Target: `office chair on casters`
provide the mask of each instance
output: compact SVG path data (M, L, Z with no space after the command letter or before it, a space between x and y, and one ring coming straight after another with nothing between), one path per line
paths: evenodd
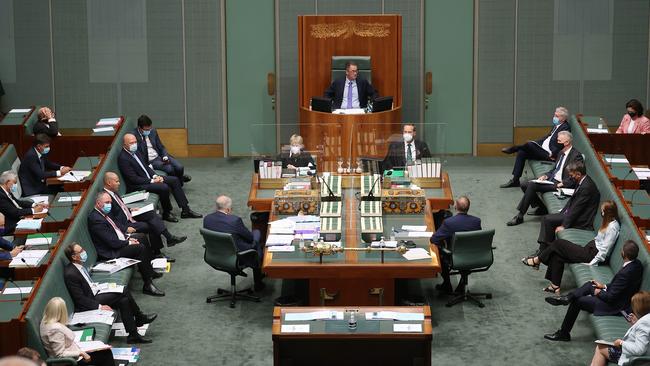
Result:
M218 299L230 299L230 307L234 309L236 300L246 300L259 302L260 298L252 295L253 291L251 287L240 291L236 289L236 276L248 277L243 270L249 266L242 263L243 259L248 259L249 261L258 260L258 255L254 248L239 252L231 234L217 232L201 228L200 232L204 239L205 243L204 261L218 271L226 272L230 275L231 283L230 290L218 288L216 295L211 296L206 299L207 304Z
M451 275L460 274L460 287L464 290L446 304L447 308L465 301L470 301L482 308L485 306L477 297L493 298L491 293L471 293L468 289L468 278L471 273L487 271L493 263L493 249L492 244L495 230L483 230L455 233L448 248L442 250L451 257Z

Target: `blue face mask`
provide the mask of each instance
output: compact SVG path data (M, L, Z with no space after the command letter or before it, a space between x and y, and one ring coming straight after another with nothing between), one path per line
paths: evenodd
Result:
M15 183L10 189L11 193L16 194L17 192L17 186Z
M112 204L111 203L107 203L102 207L102 212L105 214L111 213L110 212L112 208Z
M80 253L80 259L82 263L85 263L87 260L88 259L88 255L87 255L86 251L84 251Z
M553 117L553 123L554 125L558 125L560 122L559 118L557 117Z
M151 132L150 130L142 130L142 135L145 137L149 136Z
M138 147L137 144L133 144L129 145L129 150L131 153L135 153L136 152Z
M45 147L41 153L43 155L45 155L49 153L50 151L50 147L48 146L49 147Z

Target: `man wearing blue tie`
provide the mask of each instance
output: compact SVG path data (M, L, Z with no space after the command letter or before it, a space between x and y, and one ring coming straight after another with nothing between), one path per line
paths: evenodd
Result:
M334 109L351 109L366 108L369 99L375 99L379 94L368 81L358 76L358 65L352 61L346 62L346 76L335 80L331 84L324 94L326 97L334 99Z

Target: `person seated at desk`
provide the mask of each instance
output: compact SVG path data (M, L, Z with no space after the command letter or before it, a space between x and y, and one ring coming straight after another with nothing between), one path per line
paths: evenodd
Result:
M311 154L303 150L304 146L303 139L300 135L294 134L290 137L290 141L288 152L286 148L278 155L276 159L282 161L282 169L296 169L300 167L311 167L315 170L315 163Z
M181 186L180 180L174 176L160 176L155 173L151 166L146 163L147 160L138 150L137 140L134 134L126 133L123 139L123 148L118 157L118 166L123 177L124 177L128 192L143 190L160 195L159 196L163 211L163 219L170 222L178 222L178 219L173 215L170 197L170 192L174 197L181 210L181 218L200 218L203 216L191 210L189 204L188 200Z
M539 216L544 215L548 213L537 193L553 192L558 188L566 188L570 189L574 187L576 182L571 179L567 167L573 162L583 160L582 154L572 146L572 134L567 131L560 131L557 135L557 140L563 147L554 166L546 173L537 178L537 180L550 182L553 184L547 184L528 181L521 183L521 188L524 194L517 207L519 212L511 221L507 222L507 226L515 226L524 222L524 216L530 206L537 207L534 215Z
M28 216L42 212L47 206L43 204L34 204L34 203L16 198L14 194L17 190L17 175L12 171L5 171L0 176L0 211L4 216L4 235L12 235L16 227L18 221Z
M168 153L159 136L156 129L152 125L152 120L146 115L141 115L138 119L138 126L133 132L137 139L138 149L142 155L146 158L147 163L152 165L153 169L161 170L169 175L177 177L181 184L191 181L191 176L184 174L184 166Z
M383 162L383 170L389 170L398 167L404 167L409 163L411 163L418 159L431 157L430 151L426 142L416 139L416 125L408 123L403 126L403 140L398 142L392 142L389 146L387 154Z
M481 219L467 213L470 207L470 199L465 196L461 196L456 199L454 207L457 212L455 216L445 219L442 224L430 238L430 242L440 247L446 246L456 232L460 232L481 230ZM452 287L450 279L450 258L440 249L441 269L441 275L444 283L436 285L436 289L445 293L452 293ZM464 290L459 283L455 293L462 293Z
M61 135L59 131L58 123L55 118L55 114L47 107L41 107L38 112L38 120L35 124L32 129L33 135L44 134L51 138L54 138Z
M623 117L619 126L616 132L618 134L643 134L650 133L650 121L644 114L644 108L640 101L632 99L626 103L627 112Z
M562 296L553 296L545 298L545 301L554 306L567 305L569 306L560 329L553 333L543 335L545 339L553 341L571 341L570 333L581 310L592 313L596 316L619 316L622 310L630 312L630 301L632 297L640 289L643 272L643 265L637 258L639 249L635 241L629 240L623 245L621 253L624 263L607 286L594 280L584 283L581 287Z
M166 237L168 247L181 243L188 238L185 236L179 237L171 234L167 229L161 217L153 211L146 212L136 216L132 216L132 211L137 211L137 209L130 209L124 202L119 194L120 180L117 174L109 171L104 174L104 191L110 195L113 203L109 215L118 223L123 227L133 227L138 233L149 233L149 238L151 245L152 254L157 257L164 257L160 250L164 247L160 236ZM170 263L175 261L171 258L165 256Z
M127 343L151 343L150 339L140 336L136 328L152 322L157 318L157 314L144 314L140 309L133 298L127 285L124 288L124 292L120 293L101 293L97 294L96 288L97 284L93 281L84 265L87 255L84 249L77 243L73 242L64 249L64 253L66 257L70 262L64 267L64 281L74 303L75 312L79 312L99 309L104 310L113 310L112 307L117 308L126 330L128 334Z
M121 257L132 258L140 261L137 265L140 273L144 282L143 293L153 296L163 296L166 294L157 288L153 283L153 279L162 277L162 274L155 272L152 267L151 262L151 257L149 249L137 239L133 238L127 233L109 216L112 206L112 200L110 195L104 191L100 191L96 196L94 209L90 211L87 219L88 223L88 229L93 243L96 249L99 260L104 261Z
M59 177L71 171L71 168L51 161L47 159L47 155L50 151L50 146L51 138L44 134L37 134L34 139L34 146L25 153L22 159L18 172L23 196L29 196L41 194L53 194L62 190L62 185L57 185L47 186L46 179L52 177Z
M14 246L14 244L0 236L0 260L10 260L18 255L23 250L23 246Z
M358 67L357 63L353 61L348 61L346 65L345 77L341 77L333 81L327 90L325 91L324 96L333 99L333 109L366 109L369 99L375 99L378 95L378 91L366 80L358 76Z
M606 261L617 240L620 229L616 202L612 201L605 201L601 206L602 223L595 238L585 245L579 245L567 240L557 239L553 242L536 256L523 258L521 262L538 270L540 262L548 265L545 278L551 282L548 287L544 288L544 291L559 294L565 263L587 263L590 265L596 265Z
M599 206L600 196L598 189L592 179L586 175L586 169L583 161L577 161L570 164L567 168L571 177L576 182L576 187L573 194L561 211L557 213L548 214L543 217L538 238L539 248L533 257L544 251L548 245L556 239L556 234L565 229L571 228L589 230L593 230L593 224L596 213Z
M223 233L231 234L239 251L244 251L250 249L256 250L258 254L258 258L255 262L243 263L253 268L254 286L255 291L260 291L264 289L265 285L262 280L261 263L263 256L263 249L260 243L261 234L259 230L250 231L244 224L241 218L232 214L232 201L230 197L222 195L216 198L216 212L206 215L202 225L206 229Z
M43 317L40 324L40 335L43 346L50 357L61 358L69 358L78 359L77 365L114 366L115 363L111 349L99 350L87 353L82 350L75 341L75 335L73 331L67 327L68 319L68 311L64 300L60 297L52 297L45 306ZM94 310L102 307L99 305L91 310ZM91 289L88 293L93 294ZM74 269L76 272L82 271Z
M521 145L517 145L502 149L502 153L510 154L517 153L515 162L512 173L512 179L499 187L503 188L516 187L520 185L519 181L523 173L526 161L528 159L548 161L555 161L558 153L564 146L557 142L557 134L562 131L570 131L570 126L567 120L569 113L567 109L563 107L556 107L553 119L553 126L550 132L543 138L533 141L529 141Z

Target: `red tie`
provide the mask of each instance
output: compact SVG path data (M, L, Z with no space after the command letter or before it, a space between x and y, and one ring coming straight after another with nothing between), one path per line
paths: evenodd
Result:
M126 240L126 237L123 232L119 229L115 223L109 216L102 214L109 223L112 226L115 231L117 235L119 240Z
M123 211L126 216L128 221L132 223L136 223L136 220L134 220L132 215L129 209L128 208L121 199L118 194L115 194L111 192L111 196L118 202L118 204Z

